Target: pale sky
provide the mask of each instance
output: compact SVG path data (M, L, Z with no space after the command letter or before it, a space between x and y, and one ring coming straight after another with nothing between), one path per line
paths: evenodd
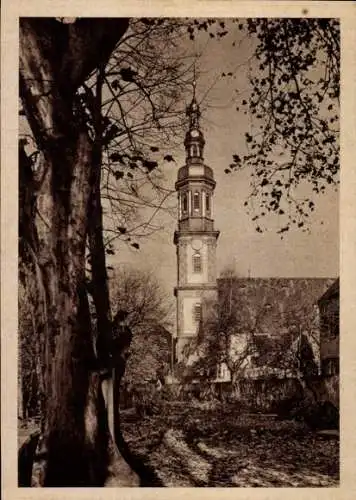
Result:
M227 23L230 35L218 41L204 34L198 37L195 42L190 42L185 35L181 46L191 54L203 54L197 60L197 99L201 102L201 126L206 142L204 153L205 163L213 169L216 182L214 198L214 212L215 228L220 231L217 248L217 275L227 266L234 267L238 275L256 277L335 277L339 275L339 195L332 187L322 195L312 195L316 208L309 218L310 234L294 228L285 234L282 241L276 231L278 224L278 215L271 215L266 221L268 230L261 234L255 231L255 225L243 204L249 193L249 172L245 170L226 175L223 170L230 165L234 152L242 156L246 153L244 134L253 131L251 117L235 110L242 98L247 97L249 89L248 74L253 68L251 58L255 41L248 38L234 25ZM135 250L122 242L117 242L115 256L106 258L109 265L129 265L154 271L167 293L172 295L177 278L176 257L173 235L177 225L177 218L164 211L153 221L165 228L144 240L139 240L140 250ZM162 164L166 187L173 190L178 170L185 162L185 149L182 141L181 148L172 152L176 162ZM186 99L187 105L192 97L192 90L188 89ZM234 76L226 78L220 77L224 73L232 72ZM176 198L170 199L170 207Z
M195 46L186 46L195 51L204 50L197 66L198 77L197 90L198 101L208 92L203 101L201 127L205 136L205 163L213 169L216 181L214 201L214 212L215 228L220 230L217 251L217 264L218 274L228 265L233 265L238 275L257 277L336 277L339 273L339 194L332 188L323 195L313 196L316 207L310 218L310 234L294 229L284 234L283 241L277 233L277 214L268 219L268 230L262 234L256 232L255 226L243 205L249 191L249 173L245 171L237 172L228 175L223 172L230 164L234 153L245 155L244 133L251 131L250 117L236 111L236 89L241 99L248 90L247 76L249 69L248 59L251 55L253 44L247 39L241 41L241 35L235 27L236 43L232 48L233 34L218 42L205 37ZM165 213L159 219L165 223L165 229L140 242L141 250L137 251L120 246L114 263L125 263L154 270L168 293L172 293L177 280L175 247L173 243L173 234L178 221ZM175 154L176 164L170 163L164 167L167 186L173 189L179 167L184 164L185 153L183 143L179 155ZM235 79L220 78L221 72L234 72Z

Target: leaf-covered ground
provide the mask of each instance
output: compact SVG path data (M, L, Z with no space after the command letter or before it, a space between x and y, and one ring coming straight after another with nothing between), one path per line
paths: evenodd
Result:
M273 415L265 415L242 413L234 406L174 404L167 404L157 412L139 419L133 411L122 411L122 423L124 435L132 450L152 466L166 486L189 487L196 486L217 487L226 486L249 487L334 487L339 485L339 441L337 435L323 436L307 428L303 423L278 419Z

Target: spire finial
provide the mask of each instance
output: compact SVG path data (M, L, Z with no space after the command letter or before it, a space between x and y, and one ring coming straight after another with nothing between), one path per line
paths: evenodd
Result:
M196 88L197 84L196 75L196 68L194 63L193 72L193 79L192 83L193 91L193 95L191 103L187 108L187 115L189 118L190 123L189 125L190 129L194 128L199 129L199 125L200 111L199 106L196 99Z
M194 79L192 83L193 89L193 100L197 99L196 98L196 80L194 76Z
M196 76L196 66L194 62L193 73L193 80L192 84L193 88L193 100L196 100L196 83L197 85Z
M187 156L187 163L193 162L192 158L196 162L203 162L203 151L205 140L200 128L200 109L196 99L196 87L197 83L196 76L196 68L194 63L193 70L193 81L192 79L193 94L191 102L186 108L186 112L189 122L189 126L185 140L185 145Z

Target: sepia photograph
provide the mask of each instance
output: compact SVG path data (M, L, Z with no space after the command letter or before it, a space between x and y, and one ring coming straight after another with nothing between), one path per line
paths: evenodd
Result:
M340 192L340 18L314 17L302 8L298 17L20 17L18 27L18 214L17 465L18 487L323 488L340 487Z

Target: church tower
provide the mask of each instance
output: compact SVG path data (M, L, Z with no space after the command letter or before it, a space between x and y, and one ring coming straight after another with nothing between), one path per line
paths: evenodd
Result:
M185 137L186 163L179 170L175 188L178 194L178 228L174 234L174 242L176 246L178 275L175 293L177 304L177 361L182 360L183 349L190 339L198 334L204 313L204 303L217 298L216 269L216 247L219 231L214 230L213 209L213 195L215 187L215 182L212 169L204 164L203 154L205 142L203 134L200 128L200 109L196 100L194 83L193 98L186 111L189 122L189 127Z

